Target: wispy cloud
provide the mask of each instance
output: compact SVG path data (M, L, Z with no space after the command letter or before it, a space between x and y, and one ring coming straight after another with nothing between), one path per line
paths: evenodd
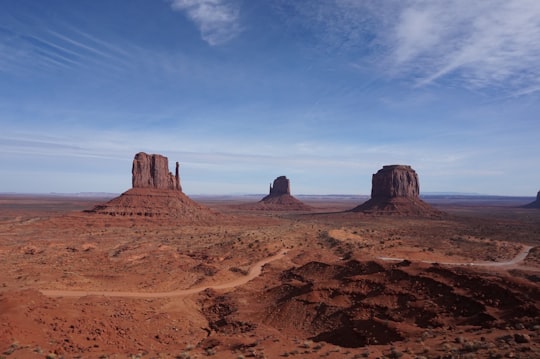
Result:
M316 34L318 39L335 54L337 50L349 58L356 57L358 62L363 64L370 63L386 76L406 79L416 86L447 82L452 85L474 89L490 89L495 88L507 93L518 94L529 94L538 90L540 81L540 2L533 0L508 1L504 0L483 1L453 0L443 1L421 0L405 0L397 2L392 0L370 1L333 0L320 2L296 3L288 20L296 16L301 17L304 25Z
M171 5L174 10L185 11L190 19L198 26L204 41L213 46L222 44L231 40L239 34L242 30L239 23L239 7L230 1L222 0L173 0Z
M420 79L418 85L426 85L449 76L454 76L467 85L476 88L483 88L492 86L516 89L524 89L540 83L540 70L537 65L540 60L540 3L533 1L504 1L474 2L455 0L450 2L412 1L401 13L399 19L388 40L394 65L399 70L416 74Z
M132 57L124 51L118 50L118 46L114 46L102 40L96 38L67 24L63 26L56 24L52 25L38 21L25 23L10 23L10 27L0 27L0 68L0 72L16 74L54 73L56 71L77 70L84 69L94 71L106 71L110 74L111 70L121 71L129 66Z

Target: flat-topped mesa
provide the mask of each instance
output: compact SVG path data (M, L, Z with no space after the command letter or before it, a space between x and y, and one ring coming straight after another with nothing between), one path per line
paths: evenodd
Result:
M270 185L269 196L277 196L281 195L286 194L290 195L290 183L289 179L286 178L286 176L278 176L273 182L273 186L272 184Z
M168 161L167 157L157 154L148 154L141 152L135 155L132 168L132 188L148 188L168 190L174 190L181 191L182 189L180 184L179 171L179 163L176 161L176 166L175 175L169 172Z
M420 194L418 177L414 169L407 165L386 165L372 176L372 185L371 198L376 199L387 199L397 197L402 197L417 198Z
M418 197L420 193L418 176L411 166L405 165L386 165L372 176L372 182L371 199L351 210L354 212L360 212L376 214L407 215L418 216L441 217L443 213L433 208Z

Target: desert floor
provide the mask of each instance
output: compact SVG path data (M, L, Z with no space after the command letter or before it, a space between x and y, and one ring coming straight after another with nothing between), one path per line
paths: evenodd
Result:
M0 206L0 357L11 358L244 358L540 358L540 210L518 208L519 203L491 201L442 200L431 203L447 215L436 218L377 216L346 212L360 203L357 198L313 198L305 202L316 209L311 212L275 212L242 210L246 198L194 198L219 214L209 223L180 224L173 219L110 216L82 212L106 199L41 196L1 195Z

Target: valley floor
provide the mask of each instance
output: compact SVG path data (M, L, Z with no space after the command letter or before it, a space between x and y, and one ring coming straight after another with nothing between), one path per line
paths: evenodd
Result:
M103 200L89 198L2 196L0 204L0 357L27 358L203 358L211 355L220 358L376 358L496 358L501 357L540 358L540 211L506 204L439 202L432 205L448 214L440 218L380 216L343 212L359 204L348 198L305 200L315 211L306 212L251 211L238 206L243 199L202 199L219 215L210 223L180 224L171 219L108 216L81 212Z

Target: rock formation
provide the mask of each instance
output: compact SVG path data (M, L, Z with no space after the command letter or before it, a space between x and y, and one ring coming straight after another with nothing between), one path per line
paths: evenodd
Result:
M167 157L157 154L147 154L142 152L135 155L132 167L132 188L104 204L98 205L87 212L119 216L137 216L146 217L173 218L181 222L193 223L213 221L217 214L192 200L182 192L179 175L179 165L177 161L175 175L169 172Z
M313 208L305 204L291 195L290 186L290 181L284 176L278 176L270 186L269 194L257 203L253 204L242 205L241 208L253 210L283 211L309 211Z
M289 179L286 178L286 176L279 176L274 180L273 185L271 183L269 193L268 197L269 196L291 195L290 194L290 183Z
M523 207L528 208L540 208L540 190L537 194L537 196L536 200L532 202L525 206Z
M135 155L132 168L132 188L145 188L164 189L181 191L179 175L179 163L176 161L176 169L174 177L169 170L168 161L167 157L157 154L153 154L149 155L143 152L140 152Z
M419 196L420 191L418 177L414 169L407 165L389 165L385 166L372 176L372 187L370 200L353 209L354 212L361 212L381 214L390 214L432 216L442 214L420 199Z
M419 194L419 183L417 174L410 166L404 165L391 165L385 166L372 176L372 185L371 198L376 199L386 199L398 197L418 198Z
M284 176L279 176L274 180L273 185L270 185L269 194L258 203L264 208L272 210L285 210L304 211L311 210L311 208L291 195L290 186L290 181Z

